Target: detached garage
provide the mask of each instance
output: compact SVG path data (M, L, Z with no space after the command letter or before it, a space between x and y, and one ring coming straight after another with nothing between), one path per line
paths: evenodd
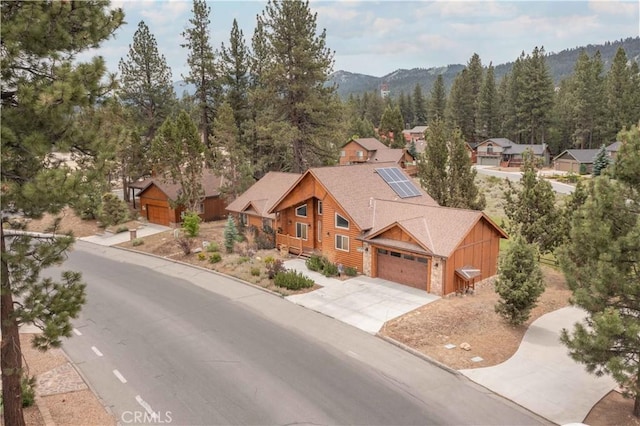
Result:
M135 183L135 188L140 188L139 198L140 202L140 215L144 217L151 223L167 226L177 226L181 221L181 215L185 210L185 206L174 206L172 201L178 199L181 188L179 184L167 181L161 178L149 178L144 181ZM202 178L202 185L205 193L198 212L203 221L219 220L225 216L225 200L220 190L221 178L210 171L205 171Z
M559 155L554 158L553 162L555 170L569 172L578 174L581 173L592 173L593 167L593 161L599 150L597 149L570 149L564 151Z

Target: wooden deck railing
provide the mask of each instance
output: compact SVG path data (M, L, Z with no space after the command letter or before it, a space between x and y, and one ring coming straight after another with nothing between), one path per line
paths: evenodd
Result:
M276 246L279 250L284 246L286 246L288 251L293 253L300 254L303 252L302 239L285 234L277 233L276 236Z

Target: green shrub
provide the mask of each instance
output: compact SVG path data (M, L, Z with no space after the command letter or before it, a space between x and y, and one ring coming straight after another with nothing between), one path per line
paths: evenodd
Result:
M325 264L328 260L325 258L321 256L313 254L304 262L309 270L318 272L323 270Z
M209 256L209 262L213 264L220 262L222 259L220 253L214 253Z
M116 229L116 233L121 233L126 232L130 229L126 226L120 226Z
M267 264L266 265L267 274L269 279L274 279L275 277L278 273L286 271L286 270L283 263L281 259L277 259L272 262Z
M311 278L307 277L301 273L293 270L288 271L280 272L275 275L274 282L275 286L286 288L290 290L298 290L304 288L309 288L313 286L314 282Z
M352 267L345 267L344 269L344 273L348 276L352 277L357 275L358 272L356 268Z
M144 244L144 240L140 238L136 238L132 240L132 246L136 247Z
M269 255L264 258L264 261L265 265L271 264L271 263L275 262L275 258L273 256Z
M117 225L125 222L130 219L130 213L127 204L117 196L110 192L108 192L102 195L102 204L100 209L99 220L106 226Z
M261 272L259 267L252 267L250 271L251 275L254 276L259 276Z
M30 377L26 376L22 376L21 380L22 396L22 407L28 407L32 406L35 402L36 391L35 390L36 384L36 380L35 376Z
M184 213L181 226L185 233L188 238L193 238L199 235L200 224L202 220L197 212L189 211Z
M206 254L202 252L199 252L198 255L198 259L202 261L206 259Z
M220 248L219 244L217 242L213 241L212 240L206 247L206 251L212 253L219 252Z
M250 257L244 256L242 256L237 259L236 263L239 265L250 261Z
M327 277L336 276L338 275L338 269L337 265L328 261L327 261L324 266L322 272L323 275Z

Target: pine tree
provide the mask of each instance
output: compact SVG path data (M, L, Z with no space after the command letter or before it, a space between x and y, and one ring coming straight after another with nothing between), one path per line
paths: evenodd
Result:
M553 103L554 91L553 81L550 75L545 59L544 48L540 48L535 47L531 55L527 56L524 65L524 71L521 82L523 92L519 94L518 98L519 102L516 109L516 117L522 120L524 134L521 140L525 143L533 144L538 143L545 143L550 122L550 114Z
M190 26L181 34L187 42L180 46L188 49L187 63L189 67L189 75L183 76L184 82L195 85L195 96L199 113L199 129L202 143L208 144L211 128L222 93L218 67L213 49L210 43L209 30L210 20L209 16L211 11L205 0L194 0L192 9L193 17L189 19Z
M607 116L605 140L610 141L619 131L625 127L631 127L639 117L633 115L634 110L633 105L633 100L634 92L631 68L628 64L628 59L624 49L621 46L617 51L605 80L606 111ZM639 90L636 86L635 91Z
M413 104L414 118L413 125L426 125L428 121L427 112L427 103L423 95L421 85L418 83L416 83L413 93Z
M326 31L317 33L316 15L311 12L308 1L300 2L273 0L268 2L263 12L258 18L264 30L264 46L267 59L262 65L261 82L275 96L269 99L269 104L274 113L268 122L256 123L286 140L291 153L292 163L289 168L295 172L301 172L310 167L335 162L335 150L330 142L345 137L341 132L341 105L336 93L336 87L325 85L333 66L333 54L326 46ZM290 165L281 165L285 168Z
M429 110L430 122L439 118L439 119L443 120L445 117L445 113L447 105L447 100L443 77L440 73L436 78L436 80L432 88L430 99L430 106Z
M202 182L205 145L201 142L197 127L186 111L181 111L176 119L168 118L158 130L156 136L153 141L151 154L157 169L163 171L163 177L171 182L179 184L181 189L177 198L171 201L173 206L185 206L187 211L199 211L199 205L204 199L204 190Z
M603 143L600 148L593 161L593 176L600 176L604 169L608 168L610 161L606 148Z
M501 298L495 306L495 311L511 324L517 326L522 324L529 319L531 311L536 305L540 296L544 291L544 285L542 273L537 259L538 255L535 246L527 243L523 237L517 235L500 259L497 278L495 284L495 289Z
M447 206L449 192L447 171L449 163L448 148L448 131L443 120L437 119L430 124L425 133L425 138L429 143L422 154L418 156L417 163L417 173L422 187L440 206Z
M472 108L472 113L470 127L473 131L470 139L467 139L471 142L477 142L479 139L478 135L479 123L479 118L480 96L483 83L483 68L481 60L478 54L474 52L467 65L468 72L466 73L468 92L468 101Z
M127 156L122 158L123 168L127 170L123 175L123 188L125 200L129 199L129 184L151 173L148 153L149 154L151 143L158 128L170 114L175 103L175 96L171 80L171 71L166 63L165 57L158 53L156 40L145 23L141 20L135 33L126 59L121 59L119 63L120 74L120 84L118 95L123 104L127 105L131 132L128 137L121 140L128 145L122 147L120 153Z
M571 79L571 104L573 105L572 120L574 127L573 139L575 144L581 148L591 148L596 143L601 142L602 120L604 113L604 81L602 76L603 65L598 51L591 59L583 50L576 63L574 73Z
M49 154L53 149L80 152L92 142L73 123L77 110L92 106L114 86L105 80L106 67L102 57L83 63L76 61L77 55L107 40L124 21L122 9L109 10L107 1L61 2L42 2L2 2L0 6L2 26L2 54L0 72L2 77L1 102L2 135L0 139L2 155L0 171L2 191L0 202L2 212L12 211L27 217L39 217L43 212L57 213L68 203L78 197L82 174L50 161ZM84 302L84 286L78 273L66 271L59 280L40 278L41 269L64 262L66 250L73 244L73 238L58 233L43 237L15 234L5 226L8 218L3 214L0 230L1 258L0 324L2 337L0 360L4 425L23 426L21 378L24 373L18 327L22 324L34 324L43 331L33 342L40 350L60 346L62 337L71 337L71 319L76 318Z
M628 130L623 130L618 134L618 138L622 143L621 147L616 157L614 169L614 174L615 178L625 183L628 189L635 189L637 197L637 191L640 191L640 121L638 125L634 125Z
M224 235L224 243L227 253L232 253L236 241L239 235L235 222L232 216L229 216L223 233Z
M227 47L223 44L221 48L222 68L222 77L226 87L226 101L233 111L234 120L238 131L238 140L241 145L246 145L251 152L255 147L251 146L253 141L244 134L247 132L247 122L250 116L248 96L249 80L249 54L247 46L245 44L243 32L238 27L237 20L234 19L230 36L229 46Z
M387 144L392 148L401 148L405 146L404 137L402 133L403 127L403 119L400 110L398 106L395 107L387 106L380 122L379 133L383 141L387 141Z
M251 163L249 159L248 148L240 142L239 131L236 126L233 110L229 104L226 102L219 107L218 116L214 122L213 134L211 139L212 143L211 149L214 151L214 169L222 176L225 183L222 188L223 193L227 195L230 200L235 199L253 184Z
M150 32L144 21L140 21L133 37L133 44L130 45L126 60L122 58L119 63L120 79L119 97L123 103L131 106L136 120L143 128L141 135L150 143L159 127L170 114L175 102L175 95L172 84L171 71L166 62L164 55L159 54L155 38Z
M447 172L448 177L449 195L446 206L451 207L478 210L483 210L486 204L485 195L481 193L475 183L476 170L472 166L471 158L465 142L459 130L455 129L450 133L448 146L449 154L449 166Z
M498 129L498 96L495 81L493 64L490 64L488 68L482 85L480 90L478 102L477 130L479 139L486 139L495 136Z
M535 160L530 151L525 153L521 179L519 188L507 179L508 188L505 192L505 214L508 218L507 229L510 233L518 233L530 244L536 244L541 254L552 253L561 240L558 235L559 213L555 205L555 194L549 182L537 176L537 170Z
M447 119L452 126L459 128L465 140L470 141L474 140L475 130L475 117L475 104L471 95L470 78L468 78L468 71L465 67L455 78L451 88L449 99L447 103L448 110L447 115Z
M631 201L628 194L638 191L623 180L614 181L605 175L593 179L590 184L586 203L573 214L570 237L560 256L560 264L572 293L572 303L585 310L587 314L585 321L575 324L572 330L563 330L561 340L569 349L570 357L586 366L587 371L599 376L609 373L624 391L624 395L635 399L633 414L640 418L640 361L637 356L640 351L640 319L637 314L640 309L640 222L638 218L638 199ZM636 168L634 176L640 176L640 168Z

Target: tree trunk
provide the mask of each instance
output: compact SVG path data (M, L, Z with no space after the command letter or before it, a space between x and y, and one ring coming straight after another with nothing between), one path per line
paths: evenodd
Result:
M633 415L638 418L640 418L640 395L636 395L634 404Z
M1 253L2 257L1 268L0 316L2 339L0 347L0 366L2 373L2 390L4 417L4 424L14 426L25 426L22 405L21 375L22 371L22 359L19 335L18 325L13 315L13 304L8 267L5 258L6 250L4 232L0 225Z

